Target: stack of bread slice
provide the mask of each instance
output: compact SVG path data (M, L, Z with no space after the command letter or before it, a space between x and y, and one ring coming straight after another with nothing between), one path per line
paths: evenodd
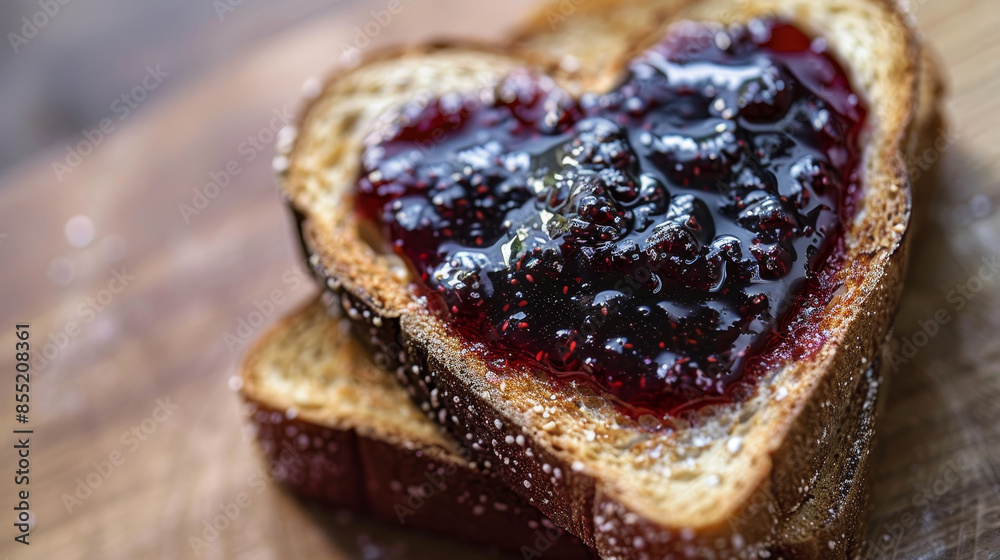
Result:
M266 454L274 460L283 452L298 454L282 477L301 494L479 543L564 558L848 558L858 553L864 529L868 464L880 384L879 365L899 299L909 246L913 192L904 162L927 147L939 125L940 79L905 10L891 0L595 0L564 2L543 6L507 44L483 46L460 42L412 46L381 53L334 75L302 114L281 175L283 194L298 218L303 244L324 298L283 320L252 349L242 369L242 391ZM727 24L776 15L823 39L870 110L862 139L862 199L845 232L845 262L836 274L840 288L822 312L823 346L806 358L786 363L763 375L751 397L705 409L678 422L669 433L652 432L590 392L514 367L504 369L483 360L410 287L412 280L399 257L372 244L351 204L366 138L384 115L415 97L476 90L525 65L549 74L569 92L601 91L614 85L629 58L663 37L672 23L687 19Z

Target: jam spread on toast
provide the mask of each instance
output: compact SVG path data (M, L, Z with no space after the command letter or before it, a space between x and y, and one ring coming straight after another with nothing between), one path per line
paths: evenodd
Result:
M786 342L791 336L816 337L815 318L833 293L830 271L839 267L843 227L853 213L859 190L859 135L866 113L840 65L814 40L789 24L769 18L727 28L691 23L678 25L665 39L633 60L617 89L571 97L550 78L527 69L512 72L494 90L452 94L407 106L366 144L356 200L360 214L378 224L392 248L408 261L429 297L438 298L455 330L513 362L593 384L633 414L670 415L709 403L741 399L762 369L804 353Z

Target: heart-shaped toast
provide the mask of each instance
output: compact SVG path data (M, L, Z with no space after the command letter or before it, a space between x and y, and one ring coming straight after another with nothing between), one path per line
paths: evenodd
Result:
M416 401L476 459L555 521L611 558L746 557L778 553L800 557L846 557L857 551L866 495L866 467L878 384L876 366L897 305L906 258L911 191L902 160L936 119L937 79L903 13L881 0L658 1L595 2L566 12L545 12L513 46L431 45L386 52L334 77L307 109L283 172L284 192L298 215L312 265L382 365L396 370ZM667 26L686 18L706 23Z

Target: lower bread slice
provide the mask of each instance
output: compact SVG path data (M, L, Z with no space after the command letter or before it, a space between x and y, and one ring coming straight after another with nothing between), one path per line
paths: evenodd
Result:
M325 306L318 300L291 314L261 338L246 356L240 375L240 392L246 403L249 418L273 474L295 493L331 505L369 512L392 523L424 529L478 544L519 552L527 558L542 556L555 559L592 558L591 551L581 541L560 529L490 473L475 469L454 443L416 407L395 378L370 362L367 354L341 327L341 323L329 316Z

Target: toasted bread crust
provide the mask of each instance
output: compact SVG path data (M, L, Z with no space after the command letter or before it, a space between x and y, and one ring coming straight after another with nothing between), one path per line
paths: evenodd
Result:
M329 317L322 303L314 302L291 314L262 337L248 353L240 377L247 418L259 442L269 473L298 495L327 505L368 512L389 523L424 529L476 544L522 553L522 548L541 549L547 557L570 560L592 557L591 550L573 536L565 533L527 502L500 483L492 473L472 468L454 444L435 430L420 429L426 422L387 372L371 369L362 352L355 352L356 342L342 335L336 319ZM317 370L315 377L332 385L334 380L356 382L371 392L389 394L380 402L370 402L371 406L396 407L385 412L400 412L409 407L417 420L402 428L359 415L354 411L326 401L316 409L304 407L294 394L315 388L296 379L296 362L288 360L289 355L307 354ZM319 349L316 342L326 339L327 344Z
M506 57L464 46L414 56L412 51L366 65L335 79L305 115L285 180L286 193L307 219L301 228L313 265L339 299L348 302L362 335L375 327L398 334L398 346L381 350L394 356L402 346L401 371L417 401L482 463L503 461L502 479L561 525L594 546L607 558L655 558L710 550L721 557L752 557L762 551L792 550L829 557L849 557L856 548L866 493L865 460L836 481L850 492L827 487L810 492L823 473L833 472L864 435L831 428L854 426L865 410L856 397L888 334L899 299L908 251L911 191L903 159L937 118L938 79L906 17L890 1L838 0L819 4L800 0L751 0L739 3L636 0L624 4L654 20L639 40L622 39L613 23L591 39L609 48L578 49L578 42L552 40L575 29L572 17L608 18L606 1L567 15L566 28L545 30L537 23L519 36ZM437 316L407 290L405 271L391 255L378 254L360 238L349 200L364 131L383 112L415 92L467 89L496 78L514 65L539 64L573 90L602 87L647 40L666 27L654 17L739 21L775 12L822 36L844 63L857 92L869 102L871 125L864 138L864 200L846 232L847 256L836 278L842 287L828 303L821 327L828 338L816 354L778 369L760 381L756 397L737 404L711 408L667 434L653 433L608 407L584 387L558 385L533 371L498 369L480 359L474 344L455 338ZM817 494L843 497L841 514L802 519L798 512L814 510ZM344 118L360 85L373 86L367 98L379 101ZM820 527L807 539L799 527ZM571 53L579 64L557 64ZM755 496L762 496L767 507L755 507ZM321 139L335 137L335 150ZM364 71L378 75L368 83Z

